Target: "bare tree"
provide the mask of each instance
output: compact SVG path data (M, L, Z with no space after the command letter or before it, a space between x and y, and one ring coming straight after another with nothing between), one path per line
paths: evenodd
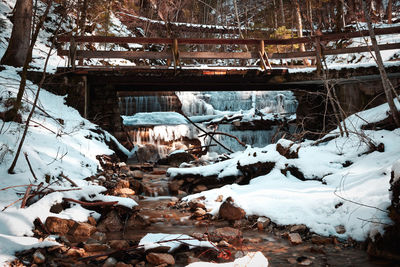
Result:
M4 55L1 60L1 64L14 66L19 67L23 66L26 58L27 57L30 44L32 17L32 12L33 4L32 0L17 0L14 10L15 10L13 17L13 27L9 43L6 51Z
M373 49L374 50L378 67L382 81L383 88L385 93L386 99L388 103L392 117L397 126L400 127L400 116L399 112L394 103L392 90L393 87L387 75L380 52L380 50L376 38L368 8L367 7L366 0L362 0L362 5L368 28L370 36Z

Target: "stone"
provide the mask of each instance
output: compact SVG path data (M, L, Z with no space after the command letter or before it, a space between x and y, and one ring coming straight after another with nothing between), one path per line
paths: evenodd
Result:
M122 179L120 180L119 180L116 186L118 188L129 188L130 186L130 184L128 180Z
M112 240L108 242L110 247L116 250L120 250L125 249L129 247L129 245L128 241L124 240Z
M62 235L66 236L67 235L68 239L72 242L78 242L85 241L96 231L96 227L87 223L79 222L74 221L50 216L46 220L45 224L46 228L50 233Z
M114 190L114 194L119 196L130 195L134 195L135 193L135 191L129 188L117 188L115 189Z
M106 238L106 234L102 232L96 231L96 232L92 234L90 238L100 242L103 243L105 242L107 237Z
M142 229L150 225L151 223L152 222L148 219L139 215L135 215L135 214L131 216L126 223L125 227L128 229ZM151 219L153 219L152 217ZM157 217L156 219L158 219Z
M88 223L91 225L96 226L97 223L94 217L90 216L88 218Z
M183 151L178 151L180 152L172 152L169 156L168 154L167 160L171 166L175 167L179 167L183 162L189 162L195 160L195 157L191 154L187 152Z
M66 256L71 257L83 257L85 254L85 250L82 248L71 248L67 250L66 255Z
M220 240L222 241L218 242L218 246L223 247L228 247L231 245L229 243L224 240Z
M193 193L198 193L208 190L208 187L202 184L197 185L193 190Z
M98 225L97 229L102 232L115 232L120 231L123 227L122 223L116 211L113 210L107 214L105 219L101 221Z
M97 243L88 243L84 244L84 247L83 247L86 252L93 252L104 251L110 248L109 247L109 246L105 244Z
M46 259L44 255L38 250L36 250L33 255L32 258L33 256L33 262L37 264L42 264L44 263Z
M230 197L228 197L221 205L219 211L219 217L226 220L231 221L243 219L245 216L245 211L234 203L234 200Z
M242 237L242 233L240 230L230 227L225 227L221 228L218 228L213 231L211 235L211 241L213 241L217 242L221 240L225 240L230 243L234 241L238 240Z
M259 217L257 220L257 227L259 231L263 230L267 228L271 221L269 218L265 217Z
M114 266L117 267L131 267L134 265L131 264L127 264L123 262L119 262Z
M215 201L216 202L222 202L223 200L223 195L219 195Z
M311 241L313 244L320 245L324 245L331 244L333 243L333 239L330 237L323 237L318 235L314 235L311 237Z
M168 185L168 188L171 195L178 195L178 194L180 187L181 184L180 181L184 182L182 181L184 180L175 180L171 181Z
M290 232L293 233L304 233L307 229L306 225L302 224L298 225L295 225L290 228Z
M114 258L112 257L111 257L107 258L107 259L102 266L103 267L114 267L116 265L118 261Z
M63 204L61 203L57 203L55 204L50 208L50 212L57 214L61 213L64 209Z
M141 180L142 178L143 180L144 175L142 171L138 170L135 170L130 172L127 174L133 177L133 178Z
M189 207L193 210L196 210L197 208L206 209L205 205L202 201L202 199L196 198L194 199L193 199L188 203Z
M335 231L339 234L343 234L346 233L346 230L344 226L343 225L339 225L335 227Z
M289 235L288 233L288 238L291 244L294 245L298 245L302 243L302 241L301 236L297 233L290 233Z
M156 265L166 264L173 265L175 264L175 260L173 256L169 254L165 253L150 253L146 256L146 260L150 263Z
M207 214L207 213L204 209L200 208L197 208L195 212L194 213L195 216L197 217L201 217Z

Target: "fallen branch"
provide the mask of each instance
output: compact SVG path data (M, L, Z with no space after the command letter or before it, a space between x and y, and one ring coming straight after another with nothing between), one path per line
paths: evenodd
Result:
M32 185L29 185L26 190L22 200L21 207L21 208L25 208L26 204L26 203L28 199L31 195L30 194L32 187Z
M83 206L111 206L115 205L119 203L118 201L105 202L103 201L93 202L89 202L77 200L69 198L63 198L64 201L72 202L77 203Z
M187 152L200 149L212 147L217 146L216 144L212 144L208 145L200 146L191 148L184 150Z
M30 171L34 178L35 183L37 180L38 180L34 172L28 157L28 154L25 152L24 151L25 158L28 164Z
M65 179L69 182L70 182L73 187L78 187L78 185L68 177L62 173L61 172L60 177L61 177Z

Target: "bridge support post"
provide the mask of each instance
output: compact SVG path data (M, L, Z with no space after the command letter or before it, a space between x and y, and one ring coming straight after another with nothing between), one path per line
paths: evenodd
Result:
M316 52L316 64L317 70L316 68L317 74L317 76L320 76L322 72L322 59L323 55L322 54L322 50L321 45L320 38L318 35L315 40Z
M84 92L84 118L87 119L88 119L89 111L89 101L90 97L88 85L87 78L87 76L83 76L82 78L83 82Z
M260 40L259 55L260 53L260 65L261 69L266 70L267 68L272 69L271 65L270 65L268 57L265 51L265 47L264 40Z
M174 39L173 40L173 44L172 49L174 64L174 69L176 73L176 71L178 66L180 66L179 56L178 41L176 38Z

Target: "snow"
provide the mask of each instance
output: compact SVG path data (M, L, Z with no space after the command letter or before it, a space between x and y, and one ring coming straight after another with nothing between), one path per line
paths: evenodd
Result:
M142 126L155 125L172 125L187 124L188 122L185 117L178 113L174 112L151 112L147 113L137 113L132 116L122 116L123 120L123 124L129 126L138 125Z
M213 176L217 179L232 175L239 175L240 171L237 167L238 163L242 165L260 162L275 162L275 167L270 173L252 179L248 185L241 186L234 184L188 196L183 201L188 201L201 196L205 197L204 203L212 215L217 215L221 202L215 202L219 195L223 195L224 199L231 196L239 206L245 210L248 216L255 215L268 217L276 223L284 225L295 224L306 224L312 231L325 236L333 235L342 238L351 237L356 240L365 240L370 232L383 231L383 225L392 223L385 211L390 204L389 184L392 167L397 171L400 147L400 130L389 131L385 130L375 131L361 130L361 126L369 122L375 122L387 117L388 105L384 104L375 108L353 115L346 119L346 123L351 133L349 137L338 137L318 145L314 141L306 140L293 146L299 147L299 159L288 159L280 155L276 150L276 145L272 144L262 148L248 148L244 151L232 154L230 159L207 166L191 168L170 168L167 173L172 177L189 174L208 176ZM295 166L304 174L306 181L301 181L288 171L285 176L281 171L287 166ZM383 143L386 151L368 153L368 141L372 141L376 144ZM337 234L334 227L339 225L343 225L347 231L343 234ZM286 140L280 140L281 144L287 147L292 143ZM346 161L353 162L349 167L342 167ZM337 136L338 128L328 135Z
M249 266L254 267L267 267L269 266L268 259L260 252L249 252L246 256L237 259L233 262L226 263L222 263L218 264L219 263L198 262L192 263L186 266L189 267L245 267Z
M209 241L200 241L194 238L187 235L181 234L175 234L153 233L148 233L139 241L139 246L143 246L145 250L156 248L162 246L170 247L169 252L172 252L178 248L182 245L188 245L190 249L196 247L205 247L214 248L215 246Z

